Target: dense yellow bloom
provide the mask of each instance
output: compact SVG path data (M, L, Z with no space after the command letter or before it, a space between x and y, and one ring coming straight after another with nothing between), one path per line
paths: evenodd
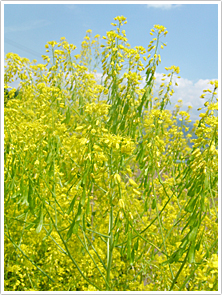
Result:
M218 287L218 251L217 247L218 215L218 102L217 95L218 81L210 81L209 88L203 91L205 102L199 106L201 110L200 118L190 127L189 106L186 112L181 110L182 100L178 101L173 110L167 109L174 91L173 86L180 69L174 65L166 68L167 73L163 74L158 95L154 97L156 67L161 61L159 46L163 49L166 44L160 41L167 33L165 26L155 25L150 32L155 35L146 49L142 46L131 47L126 38L126 30L120 28L127 23L125 16L117 16L112 24L113 28L99 42L100 36L91 37L91 29L86 32L79 54L73 55L76 45L68 43L63 36L59 42L49 41L45 47L50 54L42 56L44 64L29 60L11 52L6 55L4 79L6 88L4 100L4 191L4 234L5 290L10 291L156 291L170 290L175 291L215 291ZM102 75L97 72L95 61L101 61ZM19 83L19 92L10 85L17 79ZM148 83L144 88L144 77ZM179 269L179 276L174 280Z

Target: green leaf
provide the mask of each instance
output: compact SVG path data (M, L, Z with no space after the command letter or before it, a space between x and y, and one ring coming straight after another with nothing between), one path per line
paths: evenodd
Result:
M201 196L201 201L200 202L201 206L201 210L204 211L206 210L205 201L205 196L203 196L205 195Z
M75 217L76 221L80 221L81 217L82 209L81 202L79 202L78 211L76 215L76 219Z
M74 226L73 231L74 234L77 234L79 226L79 221L77 221Z
M42 229L43 223L43 209L41 205L39 220L39 223L37 227L36 228L36 233L40 233Z
M192 198L189 202L187 206L186 206L184 210L188 212L193 212L193 209L198 199L198 197L194 198Z
M36 224L34 223L30 223L29 225L25 227L25 230L29 230L31 228Z
M135 242L134 247L135 251L139 250L138 249L138 240L140 239L137 239L136 244Z
M81 179L76 186L76 190L78 190L80 185L81 185L82 181Z
M90 211L90 200L88 196L88 200L86 208L86 215L89 215Z
M170 264L174 262L178 262L178 261L182 256L185 251L185 249L184 249L180 247L180 248L173 253L169 258L169 259L165 261L160 265L164 265L163 266L167 264Z
M155 209L156 207L156 199L153 199L152 204L152 209Z
M201 243L201 239L199 239L195 247L196 250L199 251Z
M85 201L86 195L85 187L84 186L81 200L81 205L84 206L85 205Z
M123 111L123 114L126 115L129 109L129 104L126 104Z
M182 240L182 244L180 246L180 248L186 249L185 248L188 242L188 233Z
M140 150L136 158L136 161L140 160L140 159L142 156L144 152L143 149L142 145L140 143Z
M91 227L91 223L86 219L87 227Z
M125 233L129 232L128 231L129 225L128 221L125 226Z
M176 257L178 253L178 250L174 252L171 256L169 260L169 262L170 264L174 262L175 262Z
M81 217L82 209L81 202L79 202L77 214L76 214L74 219L67 234L67 239L69 239L71 237L72 233L77 233L79 225L79 224Z
M30 178L29 181L29 186L28 197L28 201L31 212L34 214L34 198L32 184Z
M122 224L122 220L118 218L116 226L118 228L120 228ZM118 215L119 215L119 214L118 213Z
M68 124L70 120L70 110L68 106L68 109L66 113L66 123Z
M173 262L173 258L171 258L167 260L162 262L161 265L164 266L164 265L171 264Z
M71 214L70 213L73 209L77 195L75 195L67 211L67 214Z
M188 262L191 263L195 263L195 242L193 242L190 247L188 255Z
M198 252L199 251L201 243L205 230L203 228L201 236L198 241L195 248Z
M187 193L187 196L192 197L190 198L194 197L195 193L196 185L197 185L195 181L190 188Z
M21 204L23 205L26 204L24 205L29 206L28 199L28 193L26 188L26 193L24 192L22 196L20 193L16 193L10 198L15 198L21 196L18 200L17 203L18 204L22 203Z
M148 198L147 198L144 205L144 212L146 212L148 208ZM141 217L142 217L142 216L141 215Z
M185 249L181 248L179 248L174 259L174 262L178 262L178 261L182 256L185 251Z
M118 231L115 235L114 246L115 248L115 246L118 242L119 236L119 232L121 231Z
M131 248L132 234L130 230L128 233L127 248L127 259L131 260Z
M84 212L82 220L83 226L83 231L87 230L86 229L85 220L85 214Z
M188 237L189 241L193 242L193 240L194 242L199 228L199 226L197 226L193 228L191 232L190 232Z
M194 211L190 218L188 222L188 226L192 227L195 223L197 220L197 214L195 209Z
M67 233L67 238L68 240L71 236L73 232L73 228L75 224L75 219L74 219L70 227L68 232Z
M120 125L119 129L122 131L124 130L126 121L125 122L125 118L124 118Z
M52 154L52 152L50 151L47 156L46 161L47 164L49 164L51 160ZM52 162L49 170L49 172L50 172L52 168L50 168L54 165L53 164Z
M134 254L134 249L133 247L131 254L130 264L133 264L135 255Z
M26 213L22 213L22 214L16 217L16 219L20 220L24 219L22 218L25 217Z
M88 169L84 174L83 176L82 183L84 185L85 185L88 173Z
M26 204L24 205L29 206L28 197L28 190L26 186L23 191L22 202L22 204Z
M58 184L59 182L60 187L63 187L63 184L62 184L60 176L57 174L58 180Z

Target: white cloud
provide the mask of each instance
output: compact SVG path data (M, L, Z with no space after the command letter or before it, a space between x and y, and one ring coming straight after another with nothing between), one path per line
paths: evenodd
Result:
M147 4L147 7L150 8L155 8L164 10L168 10L176 8L182 5L180 4Z
M14 26L10 26L6 27L5 28L4 32L7 33L13 32L24 31L36 29L38 28L47 26L51 24L52 23L47 20L42 19L34 21L33 22L29 22Z
M210 82L209 78L204 80L202 79L198 80L195 84L193 81L183 78L179 78L181 79L173 79L173 81L172 86L174 90L174 93L171 97L170 102L171 100L171 105L169 105L169 109L173 109L178 100L182 100L183 102L181 110L187 111L188 106L192 106L192 108L190 112L190 119L193 121L200 119L198 115L202 112L201 111L197 111L197 109L204 106L204 102L210 97L210 94L206 95L204 100L199 97L203 94L203 90L206 89L214 90L214 86L208 83ZM160 81L163 77L161 73L156 73L155 78L156 76L154 95L158 96L159 87L162 82L163 82L167 83L169 80L168 76L165 81ZM174 86L176 81L178 85L179 86Z

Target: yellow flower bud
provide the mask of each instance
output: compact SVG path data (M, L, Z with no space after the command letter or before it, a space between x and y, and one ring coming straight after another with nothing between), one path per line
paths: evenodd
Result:
M133 221L133 216L131 212L129 212L129 216L131 220L132 219Z
M139 190L134 189L133 188L133 192L138 195L142 194L138 191Z
M123 220L124 216L122 212L120 212L119 215L120 220Z
M121 178L119 174L117 172L114 176L114 180L119 183L121 182Z
M83 129L85 127L81 126L77 126L79 127L76 127L75 131L79 131Z
M91 131L91 134L95 134L96 132L97 131L93 128Z
M130 178L129 181L129 182L132 186L137 187L138 186L134 180Z
M122 209L124 209L125 205L123 199L120 199L119 202L119 207Z

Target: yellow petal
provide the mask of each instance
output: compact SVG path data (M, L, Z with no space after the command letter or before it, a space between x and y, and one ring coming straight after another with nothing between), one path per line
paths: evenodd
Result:
M129 181L129 182L132 186L137 187L138 186L134 180L130 178Z

